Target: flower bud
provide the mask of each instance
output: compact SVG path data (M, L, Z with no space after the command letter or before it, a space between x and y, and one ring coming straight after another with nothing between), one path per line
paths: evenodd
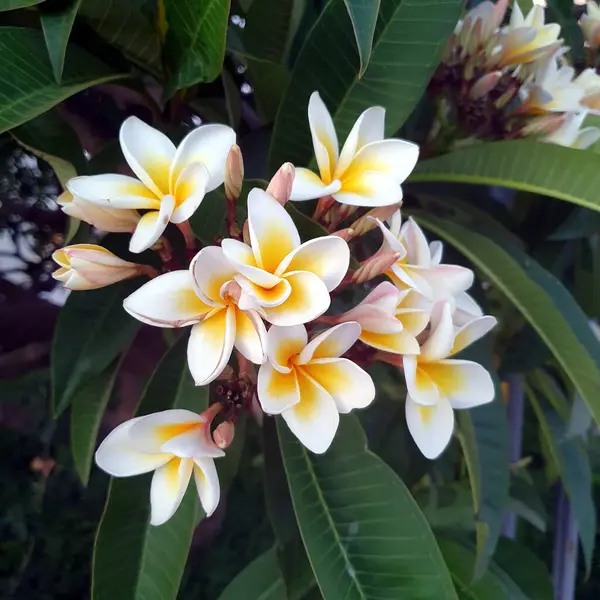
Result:
M52 258L61 267L51 275L56 279L63 282L65 288L73 290L86 290L100 288L124 279L131 278L139 275L146 274L151 276L155 274L155 270L151 267L129 262L121 259L103 247L92 244L77 244L57 250L53 253Z
M278 170L271 180L266 190L269 194L279 202L282 206L286 204L290 197L295 174L295 168L293 164L289 163L285 163Z
M237 200L241 194L244 175L244 167L242 154L238 145L234 144L229 151L226 161L225 176L224 180L225 194L228 201Z
M360 284L370 280L386 272L401 258L401 252L379 252L363 262L359 268L355 272L352 277L352 282L355 283Z
M585 14L583 14L579 22L587 46L593 50L597 49L600 44L600 9L597 3L592 1L587 1L587 10Z
M399 208L399 204L393 204L395 205L377 207L371 210L352 224L351 227L354 231L353 236L358 237L377 227L377 219L381 221L385 221L391 217Z
M234 424L228 421L224 421L217 426L213 433L213 439L215 443L219 448L223 450L229 447L233 441L234 437L235 429Z
M67 189L58 197L57 202L61 207L63 212L71 217L79 219L103 231L110 232L132 232L137 225L141 217L136 210L126 209L118 209L101 206L88 202L72 194Z
M472 87L469 93L470 99L476 100L488 94L495 87L502 76L502 71L494 71L496 72L489 73L480 78Z

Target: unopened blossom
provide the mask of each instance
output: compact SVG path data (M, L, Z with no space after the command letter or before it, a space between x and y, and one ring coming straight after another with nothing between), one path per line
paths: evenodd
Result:
M135 277L144 274L154 274L154 268L126 261L118 257L104 247L93 244L76 244L56 250L51 257L59 265L59 269L52 273L53 278L64 283L65 288L72 290L88 290L100 288L122 280Z
M211 422L216 411L211 407L201 415L182 409L173 409L131 419L118 426L102 442L95 455L96 464L103 470L114 477L127 477L154 471L150 492L151 513L150 524L161 525L171 518L181 503L193 473L199 497L204 510L209 517L219 504L220 490L218 477L213 459L225 454L213 441L210 431Z
M133 232L142 216L136 210L126 209L118 209L97 205L75 196L66 189L56 200L64 213L72 217L88 223L98 229L108 232Z
M430 334L418 355L407 355L403 357L404 372L407 387L406 414L408 428L419 449L428 458L433 459L440 455L450 441L454 427L454 409L467 409L493 401L494 396L494 385L491 377L484 367L475 362L452 358L456 354L491 330L496 325L496 319L490 316L483 316L472 321L458 330L453 325L450 304L444 303L433 311Z
M414 289L432 301L449 298L467 290L473 283L474 276L471 270L461 266L440 263L442 245L438 242L429 245L423 231L411 217L402 225L400 210L389 219L389 228L379 220L377 222L384 236L383 251L390 250L400 253L400 258L390 269L387 274L400 289Z
M272 326L267 333L267 361L260 367L258 375L258 398L262 408L267 414L281 414L290 429L306 448L316 453L323 453L328 449L336 433L339 421L339 413L349 413L352 409L367 407L375 397L375 388L371 377L361 368L353 362L341 357L358 339L361 329L357 322L341 324L327 330L308 342L306 328L302 325L287 327Z
M314 150L319 171L319 175L307 169L297 167L290 200L308 200L331 195L337 201L343 204L368 207L395 204L401 201L402 193L400 185L412 171L417 161L419 151L417 145L401 139L384 139L384 126L385 110L381 107L371 107L360 115L349 134L340 153L337 135L331 115L317 92L313 92L309 100L308 115Z
M298 231L291 217L282 205L264 191L256 188L248 194L248 232L250 245L233 239L225 239L222 243L223 253L235 273L234 278L243 291L239 307L256 309L269 322L276 325L296 325L311 321L325 312L330 304L329 292L339 285L348 269L350 255L347 243L338 236L327 236L316 238L301 244Z
M424 299L421 305L412 302L408 297L413 294L413 290L400 291L391 282L382 282L359 304L345 313L333 318L337 322L358 322L361 327L360 341L377 349L396 354L417 354L421 351L416 337L425 329L429 322L428 302Z
M130 243L130 251L138 253L150 248L161 236L169 222L180 224L186 221L196 210L206 194L223 183L226 160L229 150L235 142L235 132L227 126L215 124L204 125L190 132L177 148L164 134L148 125L136 117L128 117L120 129L120 145L125 158L136 177L117 174L106 174L72 178L68 183L69 190L76 196L100 206L132 210L142 209L148 211L140 218Z
M586 9L586 13L582 15L579 22L587 45L593 50L597 49L600 44L600 8L598 4L592 0L588 0Z
M193 259L188 270L173 271L159 276L141 287L124 300L123 307L134 317L147 324L165 328L192 326L187 353L188 365L196 385L205 385L217 378L226 367L234 347L251 362L259 364L264 360L264 341L266 333L261 317L255 310L243 310L237 305L242 291L235 281L236 271L226 259L221 248L211 246L202 249Z
M578 149L586 149L595 144L600 138L600 129L596 127L581 127L587 115L586 111L579 113L573 113L565 115L563 125L551 134L544 138L543 141L552 143L567 147Z

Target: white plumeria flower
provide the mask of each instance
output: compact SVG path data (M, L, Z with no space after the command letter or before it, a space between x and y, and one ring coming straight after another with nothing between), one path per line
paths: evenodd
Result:
M218 477L213 459L225 454L212 440L209 428L215 411L210 409L201 415L182 409L172 409L128 420L113 430L100 445L95 455L96 464L103 470L114 477L127 477L154 471L150 493L152 525L161 525L171 518L181 503L193 472L199 497L207 517L214 512L219 502L220 490Z
M581 100L581 106L585 109L589 109L596 114L600 113L600 76L596 73L595 69L588 68L583 71L576 77L575 82L577 84L583 89L583 96Z
M382 282L359 304L345 313L335 318L337 322L358 322L361 327L360 341L377 349L396 354L416 354L420 352L419 344L416 338L428 325L430 317L426 306L432 304L412 290L399 291L391 282Z
M581 127L587 115L586 111L581 113L572 113L565 115L564 122L558 129L551 134L545 137L543 141L552 143L567 147L578 149L586 149L596 143L600 138L600 129L596 127L581 128Z
M384 126L385 110L381 107L369 108L361 114L350 132L340 154L338 141L331 115L317 92L313 92L309 101L308 116L314 149L320 176L305 168L296 168L290 200L308 200L331 195L338 202L350 205L372 207L399 203L402 198L401 184L409 175L417 162L419 150L417 145L401 139L384 139Z
M123 307L134 317L145 323L160 327L173 327L192 326L187 353L189 369L197 385L206 385L218 377L226 366L234 347L246 358L257 365L264 361L264 341L266 337L266 329L259 314L253 310L242 310L238 305L241 289L234 279L237 273L226 259L220 247L211 246L202 249L193 259L188 270L173 271L162 275L145 284L124 300Z
M282 326L295 325L311 321L325 312L330 304L329 292L339 285L348 270L350 254L347 243L336 235L317 238L301 244L298 231L292 219L283 206L265 192L256 188L248 194L248 227L251 246L233 239L225 239L222 243L223 252L236 272L235 277L243 292L239 305L243 308L256 308L269 323Z
M580 25L587 45L594 50L600 45L600 8L598 4L592 0L587 1L586 13L581 16Z
M473 283L474 275L471 270L461 266L440 263L442 254L442 245L438 241L429 245L423 232L416 222L410 217L403 225L401 221L401 214L398 210L389 220L389 229L380 220L376 220L384 236L384 245L381 251L392 251L400 253L400 257L387 274L400 289L414 289L432 301L443 300L467 290Z
M409 430L418 447L426 457L432 459L440 455L450 441L454 426L454 409L467 409L493 401L495 388L490 374L479 364L475 362L450 358L490 331L497 322L494 317L484 316L476 319L456 331L453 324L450 305L445 303L435 307L432 317L432 325L429 337L422 346L419 355L405 355L403 361L407 388L406 417Z
M130 241L130 251L138 253L150 248L161 236L169 222L180 223L187 221L196 210L206 194L223 183L226 159L228 153L235 140L235 132L227 126L214 124L202 126L190 132L177 148L164 134L135 117L128 117L121 127L120 135L121 148L127 162L137 178L116 174L75 177L66 184L72 194L92 203L113 208L128 209L143 209L148 211L141 218Z
M104 247L93 244L76 244L56 250L51 257L61 267L52 273L53 278L64 283L65 288L72 290L89 290L104 287L122 280L135 277L145 273L149 275L155 273L154 268L122 260Z
M316 453L323 453L328 449L336 433L339 421L339 413L347 413L356 408L363 408L369 405L375 397L375 389L372 379L364 370L348 359L340 358L356 341L360 334L360 324L351 322L341 324L327 330L308 342L306 328L302 325L291 327L270 327L267 336L267 351L268 361L260 367L258 375L258 398L264 412L271 414L281 414L290 429L306 448Z
M111 208L90 203L72 195L67 189L57 198L57 202L65 214L72 217L88 223L98 229L108 232L133 232L142 216L136 210Z

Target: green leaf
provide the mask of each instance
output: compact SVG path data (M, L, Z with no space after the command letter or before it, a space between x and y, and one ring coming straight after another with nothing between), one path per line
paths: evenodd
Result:
M68 40L81 2L81 0L69 0L62 3L57 7L54 5L44 5L40 15L42 28L55 80L59 85L61 81Z
M110 399L120 362L95 377L89 379L81 389L74 395L71 410L71 449L75 468L83 484L87 485L89 478L96 441L102 417Z
M147 10L148 4L147 0L104 0L100 2L96 0L82 0L78 16L88 23L104 40L119 50L125 57L141 67L159 76L163 71L160 57L161 41L156 15L149 14Z
M549 402L543 398L528 385L527 392L537 416L543 437L550 452L559 469L561 479L570 501L580 538L586 563L586 568L588 575L591 571L595 541L596 525L596 514L592 491L591 469L588 455L580 439L568 437L568 427L559 414Z
M343 415L333 444L324 455L310 454L279 419L278 430L284 463L297 520L305 547L323 597L327 600L341 598L367 600L385 597L390 598L418 597L439 600L456 597L451 581L433 535L420 509L402 482L385 463L367 450L364 434L354 415Z
M260 61L246 58L247 70L248 77L253 87L255 100L260 118L265 123L271 123L274 121L282 99L290 80L291 74L286 66L266 61Z
M17 9L32 6L45 1L43 0L0 0L0 11L5 11Z
M221 594L218 600L288 600L284 583L279 566L276 549L272 548L253 561L246 567L232 580Z
M584 208L576 207L573 211L548 238L551 241L564 241L582 238L586 238L600 231L600 213Z
M213 82L221 72L225 49L225 41L229 10L229 0L204 0L200 3L194 0L164 0L168 28L165 45L167 63L171 65L171 77L168 86L169 93L199 83Z
M600 196L595 192L600 186L600 172L598 168L598 159L595 153L567 148L552 144L533 141L520 141L505 141L482 144L435 158L419 162L417 166L409 178L409 182L446 181L502 186L546 195L596 210L600 210Z
M376 26L370 62L361 79L357 78L360 68L354 37L350 33L351 26L344 0L331 0L322 12L307 38L296 60L290 84L287 89L275 122L269 160L270 167L273 171L286 160L298 165L307 165L313 153L307 115L308 98L313 91L318 90L332 115L338 135L343 140L361 112L374 105L382 105L386 110L386 134L394 134L406 120L420 100L434 70L438 65L440 54L460 15L463 0L431 0L424 4L422 0L382 0Z
M75 393L92 377L99 375L120 353L132 340L139 327L140 323L125 312L122 306L123 299L139 287L140 282L125 281L97 290L71 292L59 315L54 336L51 358L52 386L52 412L55 417L59 416L70 403Z
M360 60L360 68L358 78L362 76L368 65L371 53L377 18L380 6L380 0L344 0L352 23Z
M507 297L531 324L549 348L591 410L596 422L600 424L600 397L598 393L600 386L600 344L589 328L586 316L562 283L519 248L509 244L504 240L501 244L496 242L484 219L473 220L470 224L466 219L460 223L450 218L441 219L436 216L419 212L417 218L421 224L454 246L472 262L498 290Z
M231 74L227 71L223 69L221 75L229 119L229 125L236 130L241 120L241 106L240 89Z
M150 476L140 476L130 478L112 479L105 508L97 534L94 552L92 582L92 600L176 600L195 526L198 501L194 484L190 485L180 507L172 518L163 525L157 527L149 525ZM187 366L186 353L186 339L182 338L165 354L148 383L136 413L139 416L170 408L184 408L200 413L208 406L208 387L195 387Z
M526 520L532 525L542 532L546 532L546 523L548 519L546 510L539 493L532 481L527 478L525 473L520 473L511 476L510 495L510 503L509 508L518 516Z

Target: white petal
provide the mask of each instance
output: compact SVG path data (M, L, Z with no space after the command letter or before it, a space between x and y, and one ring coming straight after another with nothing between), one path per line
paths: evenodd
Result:
M348 173L345 175L341 190L333 195L336 201L346 205L369 207L386 206L399 203L402 199L402 189L395 179L387 174L374 171L362 171L356 174L354 178L349 178Z
M281 278L257 266L254 254L249 246L240 241L228 238L223 240L221 246L225 256L234 269L255 284L269 290L281 282Z
M260 316L254 311L243 311L236 308L236 335L234 344L236 349L247 359L256 364L263 364L265 357L265 350L267 334L265 326Z
M225 309L221 310L203 321L193 326L188 344L188 364L196 385L206 385L218 377L228 363L234 344L236 333L235 307L231 305Z
M175 146L163 133L147 124L135 116L131 116L124 121L121 127L119 137L122 150L127 162L137 177L155 194L159 197L170 194L169 179L171 164L175 154Z
M192 279L197 293L203 301L214 306L223 306L223 300L221 297L221 290L224 284L233 280L236 274L236 270L226 258L222 249L217 246L209 246L200 250L190 263L190 271L192 275Z
M290 197L291 201L302 201L314 199L330 195L339 191L342 183L338 180L334 180L328 185L323 182L320 177L308 169L304 168L296 167L294 180Z
M195 458L194 475L197 489L201 504L207 517L211 516L217 508L220 498L220 485L216 468L212 459L208 458Z
M336 288L343 279L347 272L350 259L350 253L348 245L344 240L336 236L326 236L308 241L301 245L284 258L276 271L278 275L294 271L309 271L320 277L330 291Z
M436 240L429 243L429 248L432 265L437 265L441 262L443 254L443 242Z
M350 321L339 324L326 330L310 341L301 352L298 358L297 364L303 365L314 359L329 358L338 358L347 352L354 344L358 339L361 333L361 327L359 323Z
M138 450L150 453L165 452L173 454L170 450L165 450L165 444L176 437L191 430L199 431L205 422L204 418L194 412L183 409L168 409L141 417L132 427L129 434L131 444Z
M270 362L276 369L282 373L289 373L293 366L290 360L300 354L308 343L306 327L300 323L299 325L285 327L271 326L267 333L267 356Z
M273 325L289 326L307 323L315 319L326 311L330 304L330 297L327 288L321 279L312 273L303 271L287 273L285 277L293 290L287 300L278 306L270 308L264 307L265 319Z
M282 416L292 432L306 448L317 454L323 453L329 448L337 430L339 422L339 414L333 399L321 386L306 376L298 374L298 381L300 393L300 402L283 412Z
M174 458L163 466L157 469L152 479L150 495L151 499L151 516L150 523L155 526L162 525L172 517L181 504L189 483L194 464L191 459L182 459Z
M315 154L321 175L324 180L330 181L336 166L339 150L337 137L334 125L330 113L320 97L319 93L315 91L311 94L308 107L308 115L309 123Z
M391 266L391 273L387 273L398 286L403 289L408 288L415 290L426 298L432 300L434 296L434 292L430 283L431 278L431 269L414 266L399 262ZM395 277L398 281L395 281Z
M271 363L268 362L261 365L258 373L257 386L258 399L264 412L271 414L279 414L288 409L292 406L300 401L296 370L292 368L288 373L283 373L273 367Z
M450 355L454 342L454 327L452 322L451 309L449 303L444 303L439 309L440 315L436 323L436 311L432 311L432 329L428 338L425 343L421 346L421 356L423 360L434 361L445 358Z
M300 238L296 227L291 217L282 205L261 189L255 188L248 194L248 219L250 239L257 266L273 274L283 259L300 245Z
M468 346L472 343L486 335L497 323L497 320L491 316L482 316L471 321L459 329L456 333L451 353L456 354Z
M363 330L361 334L360 339L363 343L375 348L391 353L403 355L418 355L420 352L419 344L414 335L404 329L399 320L397 324L400 330L389 333L379 333Z
M403 225L401 231L401 235L407 250L407 263L411 265L430 267L431 263L431 254L427 240L422 230L411 216Z
M130 263L130 267L124 266L119 267L111 266L107 266L91 262L85 258L79 258L76 256L71 256L71 266L77 273L90 282L96 285L106 286L125 279L140 275L138 266Z
M385 174L394 179L397 184L401 184L412 172L417 162L419 154L419 147L415 144L401 139L387 139L368 144L359 151L351 165L349 171L359 173L360 172L373 171ZM348 171L345 175L349 175Z
M87 201L116 208L131 209L141 208L158 210L161 201L142 183L136 179L128 176L117 174L103 174L99 175L75 177L69 180L68 188L71 193Z
M131 427L143 417L138 417L129 420L116 427L101 443L95 454L95 462L102 470L115 477L123 477L136 475L149 472L163 465L171 459L171 455L159 452L150 454L141 452L132 446L130 435Z
M374 219L382 232L384 239L384 243L388 246L390 250L401 253L400 260L406 256L406 250L403 244L398 237L399 233L399 227L398 229L398 233L395 233L384 224L378 219ZM399 214L399 210L398 212L394 214Z
M337 409L340 413L347 413L356 408L363 408L369 405L375 398L375 387L370 375L353 362L343 358L322 358L313 360L302 367L302 371L306 373L332 396L335 402Z
M474 280L474 274L472 270L458 265L440 264L430 269L427 273L423 273L432 287L434 294L436 300L444 300L451 296L455 296L471 287Z
M491 375L482 365L471 361L451 359L452 360L443 360L428 366L431 375L438 383L441 394L446 397L454 409L467 409L491 402L494 398L495 392L494 385Z
M454 297L455 305L455 310L453 314L453 320L456 327L461 327L475 318L483 316L483 310L472 297L466 292L461 292Z
M166 228L168 224L175 206L175 199L171 196L166 196L161 200L160 211L150 211L141 217L130 240L129 250L134 253L140 253L149 248L157 242Z
M441 399L435 406L422 406L414 402L408 395L406 401L406 418L408 428L415 442L425 457L429 459L437 458L445 449L451 439L454 427L454 416L452 408L447 400Z
M432 379L429 375L420 365L416 357L412 356L404 356L403 360L404 372L408 394L412 397L415 402L423 406L429 406L434 405L439 401L440 395L437 384Z
M139 288L124 300L123 305L124 309L134 317L142 322L159 327L180 327L189 325L199 322L212 308L200 300L195 292L189 272L184 269L163 274L153 279Z
M176 207L171 217L172 223L181 223L189 219L195 212L204 198L208 184L210 175L205 165L201 163L192 163L183 169L177 181L174 194L176 201Z
M359 304L342 315L343 321L357 321L363 330L378 333L395 333L403 330L402 324L395 318L394 314L402 293L390 282L382 282Z
M176 183L184 168L193 163L203 163L211 175L206 188L206 192L211 191L223 183L227 156L231 147L236 142L236 133L229 127L218 124L207 124L192 131L186 136L177 149L171 172L171 184Z

